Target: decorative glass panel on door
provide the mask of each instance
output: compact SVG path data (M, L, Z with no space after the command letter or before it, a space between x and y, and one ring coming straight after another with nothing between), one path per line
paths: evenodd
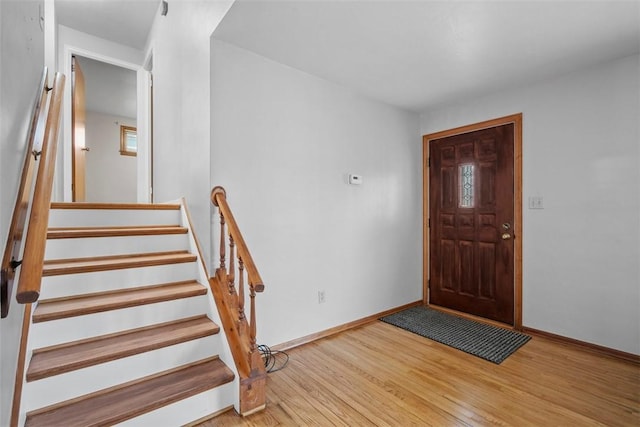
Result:
M474 164L463 164L459 166L459 207L464 208L470 208L474 207Z

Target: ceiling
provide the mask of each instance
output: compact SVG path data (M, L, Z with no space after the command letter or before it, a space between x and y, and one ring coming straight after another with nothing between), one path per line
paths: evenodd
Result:
M137 114L136 110L137 104L136 98L137 76L135 71L84 57L76 56L85 77L85 106L87 111L131 118L136 118Z
M59 24L108 40L139 49L144 49L157 10L161 0L55 0L56 19Z
M419 112L438 105L528 84L640 51L640 1L607 0L525 1L473 0L469 1L399 0L237 0L214 33L214 37L276 61L360 92L366 96L404 109ZM140 49L144 47L160 0L55 0L59 23L103 38ZM213 0L168 0L171 15L171 3L177 1L217 1Z
M353 89L372 98L406 109L418 112L438 105L530 83L640 51L640 1L543 1L431 1L427 0L349 1L261 1L237 0L214 33L214 37L300 70Z

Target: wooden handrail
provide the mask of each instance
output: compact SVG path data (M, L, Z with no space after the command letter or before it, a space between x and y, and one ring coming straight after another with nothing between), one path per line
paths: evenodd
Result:
M222 186L215 186L211 194L211 199L214 205L218 207L226 222L229 231L228 232L233 238L237 247L238 254L243 261L249 280L255 287L256 292L264 292L264 285L262 280L240 231L236 221L226 200L226 192Z
M61 73L56 73L51 93L40 158L40 163L36 179L33 199L25 243L24 252L16 300L20 303L33 303L39 298L44 259L46 239L57 150L58 135L65 77Z
M20 264L19 260L27 214L32 198L34 164L36 163L36 156L37 150L41 145L44 125L46 120L46 105L48 88L46 86L48 74L48 68L44 66L33 108L27 143L25 150L23 166L16 199L1 266L0 285L1 317L4 318L8 315L13 286L15 271Z
M255 302L256 293L264 291L264 284L228 204L224 188L218 186L211 191L211 201L219 208L221 229L220 238L220 263L215 275L210 281L211 287L231 349L240 379L240 413L246 415L264 407L266 399L265 395L266 369L256 343L257 326ZM248 317L245 308L245 287L247 285L250 305ZM228 247L229 259L228 268L226 261Z

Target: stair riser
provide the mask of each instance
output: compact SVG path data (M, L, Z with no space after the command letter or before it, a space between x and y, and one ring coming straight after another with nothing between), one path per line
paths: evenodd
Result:
M145 267L140 268L113 270L100 272L80 273L76 274L44 277L42 283L40 299L56 298L84 294L151 285L156 284L192 280L197 277L197 269L199 265L195 262Z
M208 295L193 297L104 312L32 324L30 331L30 349L40 348L63 343L117 332L185 318L207 312L209 306Z
M238 387L237 378L232 382L184 400L183 400L119 424L118 427L138 427L161 426L181 426L215 413L222 409L234 405L235 391Z
M31 382L25 383L24 388L26 398L23 402L23 407L26 412L110 387L130 381L165 370L171 369L209 357L217 352L220 343L214 335L203 338L97 365L55 376Z
M173 234L171 235L133 236L89 238L55 239L51 239L47 240L45 253L45 260L60 259L66 259L115 255L123 255L141 253L187 250L189 246L188 236L185 234Z
M163 225L175 225L180 223L181 215L179 210L120 210L116 209L112 210L76 209L51 209L49 219L49 227L71 227L94 226L122 226Z

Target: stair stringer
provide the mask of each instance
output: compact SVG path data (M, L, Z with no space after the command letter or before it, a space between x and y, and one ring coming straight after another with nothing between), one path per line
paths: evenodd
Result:
M217 335L198 339L210 348L210 352L202 355L202 348L192 354L196 357L217 355L235 375L234 381L125 421L122 425L133 426L164 425L182 425L225 410L232 407L239 411L240 380L227 339L222 328ZM128 327L135 328L155 323L161 320L170 320L197 313L204 313L215 323L221 326L221 320L209 285L208 274L192 227L184 200L180 200L179 220L181 225L188 229L187 238L174 236L170 239L182 241L186 249L197 256L197 260L186 268L188 274L202 284L206 291L206 295L188 298L193 301L186 310L183 303L174 301L152 304L159 304L172 314L159 320L145 307L136 307L82 316L86 327L91 328L92 324L112 325L101 333L109 333L122 328L120 317L128 317L136 320L129 324L122 322ZM50 387L32 386L26 380L27 367L34 349L67 341L84 338L83 333L53 338L48 328L55 322L67 323L72 330L73 319L63 319L35 324L30 318L27 338L25 365L22 381L21 402L17 425L24 426L27 412L55 402L55 398L39 402L30 397L30 393L39 392L49 389L49 393L55 395L67 378L72 383L83 379L80 371L91 372L92 367L60 375L60 382L51 381ZM163 359L171 359L171 350L191 352L187 343L155 351ZM64 217L60 223L51 226L70 226L78 221L76 213L73 220ZM89 226L99 224L98 211L91 211ZM145 359L144 355L132 356L138 366L143 366ZM43 283L47 280L57 283L64 282L59 276L43 278ZM118 370L121 362L115 361L103 364ZM72 392L55 396L63 399L77 397ZM145 272L139 279L143 285L147 277L154 274ZM130 224L117 216L115 225ZM162 271L163 267L142 267L146 272L155 269ZM159 366L157 371L173 366L169 363L165 366ZM177 357L173 365L186 362ZM135 212L133 222L141 217L139 212ZM184 274L185 266L178 265L178 269ZM80 391L77 395L93 391L88 389ZM100 273L84 273L85 277ZM109 386L103 379L101 387ZM38 303L33 303L32 314ZM54 214L50 218L57 219L59 215ZM141 376L146 375L145 371L141 369ZM175 223L174 219L165 222ZM148 218L148 211L143 217ZM165 217L169 214L163 211ZM186 421L185 414L189 417ZM106 274L118 274L112 272Z

